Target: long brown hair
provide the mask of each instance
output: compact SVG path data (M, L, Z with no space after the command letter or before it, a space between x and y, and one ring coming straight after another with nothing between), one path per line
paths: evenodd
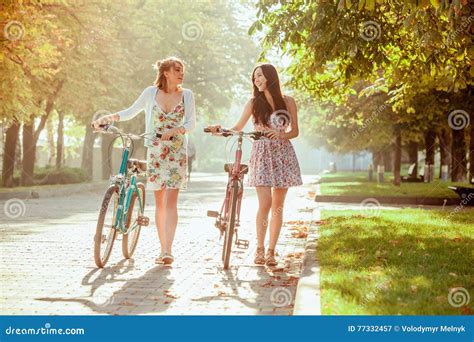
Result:
M263 92L259 91L254 82L255 78L255 72L257 68L261 68L263 74L267 81L266 86L271 95L274 102L275 111L282 110L287 110L287 108L281 92L279 77L276 69L272 64L264 63L265 64L260 64L255 67L252 73L253 96L252 101L252 113L255 123L269 126L269 119L273 111L272 107L268 102Z
M156 80L154 81L154 85L158 87L159 89L164 91L166 92L168 91L167 86L166 76L164 74L165 71L169 71L170 69L174 67L178 64L184 69L184 65L183 61L176 57L168 57L168 58L161 60L157 60L154 65L154 68L158 71L157 74Z

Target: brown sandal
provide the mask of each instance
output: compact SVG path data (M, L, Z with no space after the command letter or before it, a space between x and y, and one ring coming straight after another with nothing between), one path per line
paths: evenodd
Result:
M255 264L264 265L265 263L265 248L263 247L257 247L257 248L254 261Z
M276 266L278 263L275 258L275 250L271 249L268 249L267 252L266 259L265 257L265 262L267 266Z

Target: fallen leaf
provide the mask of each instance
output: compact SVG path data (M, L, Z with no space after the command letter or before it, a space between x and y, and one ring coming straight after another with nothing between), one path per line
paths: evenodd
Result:
M135 304L131 302L127 301L124 301L120 302L120 305L129 306L134 306Z
M163 291L165 296L169 298L175 299L179 298L178 297L172 294L171 294L169 290L165 290Z

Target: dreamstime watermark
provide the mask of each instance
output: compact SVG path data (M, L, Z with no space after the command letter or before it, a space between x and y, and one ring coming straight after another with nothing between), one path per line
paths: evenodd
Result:
M371 217L377 217L379 214L381 206L378 200L374 198L367 198L362 201L359 206L359 209L362 215L365 215Z
M445 48L450 46L450 45L459 34L464 31L471 26L474 21L474 16L471 16L467 17L462 17L462 23L458 26L454 32L448 34L445 40L444 45Z
M7 200L4 205L4 212L6 216L12 219L15 219L25 215L26 210L26 206L23 200L17 198L14 198Z
M21 22L14 20L12 20L7 23L4 28L4 37L9 40L12 41L16 41L22 39L24 35L25 30L24 27Z
M281 215L283 215L284 208L283 206L279 206L276 210L272 210L271 213L271 217L266 219L264 219L263 223L264 227L267 227L270 222L272 218Z
M278 129L284 129L290 125L291 123L291 116L289 112L286 110L282 109L276 111L271 114L271 123Z
M200 217L205 216L206 212L206 210L203 204L203 202L197 199L188 199L180 203L180 207L185 211L186 211L186 214L191 216Z
M454 130L461 130L468 127L470 123L470 119L469 115L466 111L459 109L450 112L448 116L448 123L450 127Z
M355 138L366 129L387 107L387 104L384 103L384 104L378 107L377 108L377 109L373 111L369 118L365 121L361 127L359 127L352 132L352 137Z
M381 34L381 29L380 24L379 24L375 21L367 21L363 23L362 24L360 30L360 37L365 40L368 41L372 41L379 38Z
M470 301L470 297L469 293L466 288L460 287L457 287L449 289L448 297L448 301L450 305L456 308L461 307L468 304Z
M388 283L387 282L384 282L380 283L371 291L364 293L363 297L361 301L364 306L368 305L371 301L375 300L376 296L380 293L386 291L389 287Z
M270 299L272 303L275 307L279 307L279 308L288 306L292 303L293 297L291 292L289 289L282 287L278 287L274 289L273 289L270 296Z
M104 33L106 32L105 29L96 28L96 30L92 30L89 32L87 41L83 44L80 46L85 48L86 49L91 49L91 48L96 42L101 40L103 39L105 35ZM120 16L114 16L110 18L113 23L114 22L118 20Z
M455 216L455 215L466 207L471 200L474 200L474 193L468 193L467 195L463 194L462 196L461 194L461 200L460 204L455 207L449 214L447 218L445 218L446 223L449 224L450 220L449 219Z
M20 110L14 114L14 118L19 121L21 121L25 116L29 116L33 111L37 111L38 109L37 105L36 107L32 102L28 102L23 106L22 106Z
M5 334L8 335L85 335L85 328L52 328L50 323L45 323L44 327L36 328L17 328L10 326L5 329Z
M182 36L185 40L190 41L195 41L199 39L203 36L203 28L199 22L195 21L189 21L182 25Z

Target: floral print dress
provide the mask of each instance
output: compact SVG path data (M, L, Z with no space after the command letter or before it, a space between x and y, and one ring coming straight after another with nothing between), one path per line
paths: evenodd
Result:
M301 185L302 181L300 169L296 154L290 141L281 139L272 139L263 137L253 142L249 164L249 179L248 184L251 186L263 186L279 188L286 188ZM269 120L269 127L254 122L255 131L261 131L271 129L282 132L288 129L289 123L282 124L280 120L276 120L273 113Z
M187 136L184 134L178 134L168 141L163 141L159 138L154 138L152 147L148 148L147 157L147 183L146 188L152 190L175 189L186 189L187 185ZM153 109L154 126L155 126L154 132L162 134L170 129L182 126L185 114L183 98L180 103L169 113L165 113L155 101Z

